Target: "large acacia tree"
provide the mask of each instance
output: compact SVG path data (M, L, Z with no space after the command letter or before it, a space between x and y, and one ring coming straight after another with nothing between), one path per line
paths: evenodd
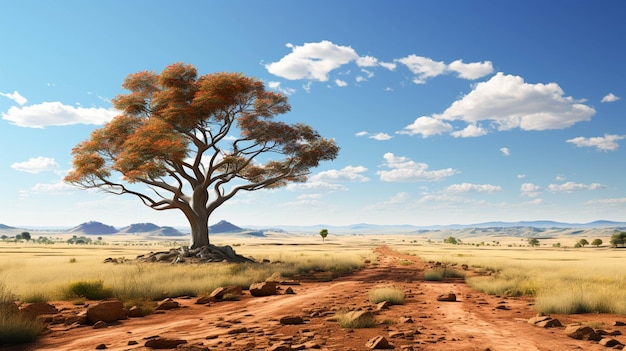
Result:
M137 197L146 205L156 210L180 209L189 222L191 229L191 249L209 245L208 220L213 211L240 192L279 187L291 182L304 182L311 169L322 161L336 159L339 149L333 140L324 138L310 126L303 124L289 124L275 120L276 116L291 111L286 97L276 92L266 91L261 81L235 73L217 73L198 76L195 66L177 63L167 67L159 74L146 71L129 75L121 85L130 92L118 96L111 102L122 113L98 130L93 131L89 139L78 144L73 150L73 170L66 176L65 181L83 188L97 188L116 195L128 194Z

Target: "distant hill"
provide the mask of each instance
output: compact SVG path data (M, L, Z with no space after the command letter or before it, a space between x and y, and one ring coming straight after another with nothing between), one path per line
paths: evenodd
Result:
M152 223L136 223L128 226L124 227L119 230L119 233L142 233L155 231L160 229L162 228Z
M227 221L223 220L209 227L209 233L219 233L238 232L243 231L243 229Z
M2 224L0 224L0 229L17 229L13 227L12 227Z
M74 233L79 233L93 235L100 235L115 234L119 232L115 227L111 226L98 222L94 221L83 223L69 230L69 232Z
M157 229L150 232L151 235L158 236L186 236L187 234L181 232L173 227L164 226L162 227L157 227Z

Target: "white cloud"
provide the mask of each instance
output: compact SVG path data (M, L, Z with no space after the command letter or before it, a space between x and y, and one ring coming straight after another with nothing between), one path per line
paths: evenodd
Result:
M45 184L43 183L39 183L32 187L31 190L32 193L40 193L53 194L66 193L77 189L73 186L64 182L58 182L56 183L49 183Z
M453 184L449 186L445 189L445 192L450 193L475 193L473 192L482 193L491 193L501 191L503 187L494 185L485 184L460 183L462 184Z
M498 150L502 153L503 156L510 156L510 149L506 147L503 147Z
M460 59L453 62L448 65L448 69L458 73L458 77L465 79L474 80L485 76L489 74L493 73L494 69L491 61L469 63L465 63Z
M601 99L602 104L603 103L610 102L614 102L621 99L617 96L612 93L609 93Z
M20 105L24 105L28 100L21 95L18 91L14 91L13 93L1 93L0 91L0 96L3 96L8 98L12 100Z
M412 135L421 134L423 138L426 138L433 135L438 135L444 133L449 132L453 129L451 125L438 119L431 117L425 116L421 116L416 119L413 123L407 126L401 131L397 132L400 134L405 134Z
M349 84L348 83L342 80L338 79L336 79L335 82L336 85L340 87L345 87Z
M27 161L14 163L10 166L15 170L34 174L49 171L53 172L59 170L59 164L52 158L44 157L40 156L36 158L31 158Z
M295 89L291 88L284 88L282 87L280 82L270 81L268 83L268 87L273 90L277 91L286 95L292 95L295 93Z
M518 179L522 179L526 178L526 175L524 174L518 174L517 177Z
M356 59L356 64L360 67L373 67L378 66L378 59L374 57L370 56L364 56Z
M534 197L536 197L540 194L543 189L539 186L531 183L523 183L520 188L521 196Z
M626 204L626 197L622 197L624 198L607 198L603 199L591 200L586 203L589 205L595 205L599 204L601 205L618 206Z
M362 131L357 133L354 135L361 137L366 136L371 139L374 139L380 141L384 141L392 139L393 138L390 134L380 132L375 134L371 134L365 131Z
M449 133L454 137L460 137L464 138L471 137L476 137L483 136L487 134L487 130L479 126L472 124L468 124L467 127L462 130Z
M327 192L344 191L348 189L345 186L341 184L330 183L321 181L308 181L304 183L290 183L286 186L286 190L293 191L318 191Z
M44 102L39 104L22 107L11 107L7 113L2 113L2 118L11 122L17 126L35 128L43 128L49 126L61 126L79 124L88 124L101 125L109 121L120 112L113 109L97 108L88 108L76 107L65 105L60 102Z
M593 137L589 138L581 137L577 137L572 139L566 140L567 143L571 143L578 147L595 147L599 151L614 151L618 149L620 145L615 141L621 140L626 138L626 135L619 135L605 134L604 137Z
M392 197L388 200L383 203L383 206L387 206L394 205L406 202L409 198L409 194L405 192L399 192L399 193Z
M446 64L444 62L436 61L426 57L418 56L413 54L406 57L395 60L401 63L408 67L408 69L415 75L413 82L417 84L424 84L428 78L435 77L445 73L447 68Z
M314 182L337 182L341 181L362 182L366 182L370 180L369 178L365 177L362 173L366 172L368 168L361 166L347 166L340 170L331 170L323 171L310 177L310 180Z
M397 64L392 62L379 62L379 65L384 68L389 69L387 70L393 71L397 68Z
M534 84L525 83L522 77L498 73L487 81L476 84L473 90L462 98L456 101L440 115L434 115L437 119L450 121L461 120L471 124L476 124L482 121L489 121L496 125L499 130L509 130L515 128L519 128L523 130L542 130L567 128L576 123L590 120L595 113L594 109L577 101L570 97L565 96L561 88L555 83L544 84L540 83Z
M596 190L601 189L606 187L601 184L597 183L588 184L584 184L571 182L567 182L562 184L550 184L548 187L549 190L553 192L568 192L588 190Z
M458 173L458 171L452 168L430 171L428 169L428 165L424 163L417 163L405 157L396 156L392 153L387 153L383 156L386 162L382 165L391 169L387 171L377 171L381 181L390 182L407 182L430 181L438 181Z
M291 53L286 55L278 61L265 65L268 72L277 76L291 80L303 79L307 79L324 82L328 80L329 73L343 65L360 58L355 50L350 47L337 45L329 41L325 40L317 43L306 43L300 46L289 44L286 46L292 49ZM371 62L371 59L363 59L363 62Z

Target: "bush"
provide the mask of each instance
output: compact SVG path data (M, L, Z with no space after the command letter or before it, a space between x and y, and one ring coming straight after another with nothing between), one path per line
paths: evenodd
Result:
M424 279L428 281L440 281L446 278L465 278L465 273L461 271L453 269L441 268L436 268L434 269L429 269L424 271Z
M42 330L44 326L41 320L31 318L20 313L14 305L13 296L5 287L4 284L0 283L0 345L7 344L20 344L35 341Z
M64 296L69 299L76 298L85 298L91 300L102 300L107 299L113 296L113 291L109 288L105 288L102 281L79 281L71 283L69 285L66 289Z
M369 296L370 301L375 304L386 301L390 304L395 305L399 305L404 304L405 295L403 290L396 288L389 287L385 288L378 288L370 291Z

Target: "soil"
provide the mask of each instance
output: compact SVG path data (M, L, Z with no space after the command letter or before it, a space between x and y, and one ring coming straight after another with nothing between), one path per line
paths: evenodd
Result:
M378 336L384 337L395 350L492 350L541 350L608 350L597 342L572 339L565 334L564 327L542 328L528 323L528 319L537 315L531 298L501 297L487 295L473 290L460 279L430 282L423 279L423 272L429 265L415 257L401 254L384 247L376 249L379 261L351 274L326 282L301 281L299 285L281 286L281 292L290 287L296 292L292 295L281 294L265 297L252 297L246 290L238 301L221 301L203 305L195 304L197 298L177 298L182 307L142 317L122 320L102 329L95 329L91 326L53 326L35 343L7 347L6 350L94 350L99 344L109 350L150 350L143 345L149 340L160 337L186 340L187 350L279 350L277 344L290 345L290 350L368 350L367 341ZM406 297L405 304L391 306L376 313L377 325L371 328L349 329L340 327L333 317L336 311L362 309L376 311L377 306L369 302L369 291L377 287L391 287L404 289ZM579 315L550 315L564 324L583 323L609 331L618 331L620 335L611 337L626 344L626 326L613 326L616 321L626 320L625 316L601 314L583 314ZM298 316L303 318L305 324L283 325L278 321L284 316ZM442 302L437 300L437 296L453 292L458 297L456 302ZM66 302L52 303L59 308L75 308Z

